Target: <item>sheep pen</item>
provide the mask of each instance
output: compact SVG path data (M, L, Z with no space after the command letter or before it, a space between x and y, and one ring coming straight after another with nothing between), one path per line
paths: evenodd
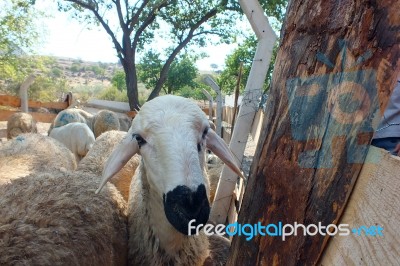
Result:
M101 177L101 168L97 165L104 165L105 159L111 152L112 146L126 135L126 132L109 131L97 138L93 146L92 151L88 153L86 157L82 159L77 168L78 173L83 169L90 170L91 174ZM110 180L114 184L122 195L125 203L128 199L129 195L129 184L133 175L134 169L137 166L140 156L134 156L133 160L130 160L128 164L116 175ZM229 240L228 242L224 239L215 240L214 238L210 238L202 244L202 247L207 247L207 241L209 242L208 255L209 255L205 261L205 264L214 266L216 261L222 262L225 260L229 249ZM79 182L75 180L75 174L70 171L60 171L54 170L55 174L49 174L44 167L40 170L44 173L38 177L34 177L32 180L42 180L40 181L34 181L41 183L51 175L58 178L72 178L72 183ZM43 264L50 264L55 261L61 261L66 263L64 264L83 264L86 260L79 257L74 258L70 260L66 260L54 257L47 257L48 263ZM108 147L104 153L104 157L97 157L96 148L95 150L96 145L100 146L101 141L104 145L108 145ZM38 131L43 134L45 134L50 124L38 122ZM22 185L18 182L27 183L33 183L30 178L27 179L25 174L20 181L15 180L11 183ZM26 256L25 264L29 264L35 261L40 261L33 256L29 260L29 255ZM0 121L0 137L4 137L1 132L5 132L5 123ZM78 189L77 194L67 194L71 196L76 196L82 191ZM120 204L116 204L113 208L121 209ZM70 247L64 247L65 252L70 252ZM219 175L218 170L215 176L215 180L217 180ZM0 145L6 145L9 141L0 143ZM130 126L130 121L127 121L126 126ZM12 252L17 252L17 250L11 251L9 249L12 258ZM116 192L112 185L111 188L117 194L117 190ZM108 235L112 239L117 239L112 236ZM104 263L112 265L117 263ZM253 152L248 152L251 157ZM36 251L40 252L40 248L37 248ZM64 180L60 183L64 186ZM126 237L122 237L123 243ZM89 187L88 191L93 192ZM75 257L76 252L72 251ZM58 250L58 251L62 251L62 247ZM50 221L53 217L46 220ZM109 258L104 261L110 261ZM91 253L89 250L86 254ZM38 186L36 182L34 186ZM107 196L110 192L106 192ZM110 209L106 209L107 213ZM1 224L6 220L2 220ZM116 251L112 247L111 250ZM126 264L125 260L122 264ZM29 189L26 184L26 189ZM43 245L46 245L44 240ZM16 253L13 254L17 257ZM32 177L37 175L31 175ZM19 197L23 199L25 197ZM12 237L12 234L8 235ZM0 264L3 264L1 260ZM56 189L61 193L60 190ZM83 201L78 201L82 203ZM218 264L223 265L223 263ZM101 148L100 153L101 155Z

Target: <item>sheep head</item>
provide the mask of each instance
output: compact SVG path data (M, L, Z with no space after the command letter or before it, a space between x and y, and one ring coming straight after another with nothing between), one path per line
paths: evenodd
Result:
M181 97L168 95L158 97L144 104L134 119L127 135L112 153L105 165L101 184L96 193L98 193L108 180L121 169L134 154L139 153L142 157L142 163L144 167L150 188L152 193L156 193L158 198L163 201L164 211L169 222L175 229L184 234L188 234L188 222L195 219L197 224L205 224L208 220L210 209L209 200L209 187L208 180L205 170L205 149L209 149L222 159L233 171L242 176L238 163L225 143L210 127L206 116L194 102Z

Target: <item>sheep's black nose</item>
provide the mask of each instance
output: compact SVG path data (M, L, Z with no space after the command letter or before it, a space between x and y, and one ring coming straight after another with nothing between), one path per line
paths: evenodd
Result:
M208 220L210 211L210 207L207 196L205 187L203 184L198 186L196 191L192 191L192 190L185 186L178 186L174 189L163 196L164 205L164 209L166 216L168 220L174 227L177 230L183 234L188 235L188 224L193 219L197 221L191 223L191 226L196 226L199 224L205 224Z

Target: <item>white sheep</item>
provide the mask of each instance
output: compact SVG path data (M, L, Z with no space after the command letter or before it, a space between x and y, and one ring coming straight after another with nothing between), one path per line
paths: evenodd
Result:
M206 147L214 152L233 170L242 177L241 172L234 157L225 143L215 132L211 130L206 116L195 103L182 97L168 95L158 97L144 104L134 120L126 138L121 142L113 152L107 162L103 172L103 180L96 194L100 191L102 187L134 154L139 153L142 159L131 184L128 206L129 242L129 263L135 265L201 265L211 255L208 237L202 232L198 235L188 236L188 222L194 219L192 225L205 224L208 220L210 210L209 199L209 186L206 172L205 153Z
M6 142L0 146L0 185L11 182L11 180L26 176L34 172L42 172L50 170L56 170L63 171L76 169L77 165L74 157L70 150L60 143L52 138L38 134L30 133L28 134L22 134L13 139Z
M111 151L106 150L113 146L105 145L96 145L97 156L91 156L91 160L86 160L87 165L81 162L77 171L58 171L51 165L43 161L43 168L39 171L31 171L30 175L18 178L0 186L0 240L0 265L126 265L128 248L127 219L126 215L127 205L121 195L112 184L108 184L105 191L93 198L94 187L99 186L101 179L101 173L106 157ZM103 141L110 136L104 133L99 139ZM57 142L48 137L44 137L53 142Z
M15 113L8 118L7 125L7 138L10 139L16 137L21 134L26 133L37 133L37 125L36 121L32 116L32 115L27 113L21 112L17 112L19 113Z
M64 144L67 148L71 150L75 157L77 162L78 162L86 155L93 145L95 141L95 137L93 133L88 126L84 123L77 122L73 122L60 127L56 127L52 129L49 136L55 139Z

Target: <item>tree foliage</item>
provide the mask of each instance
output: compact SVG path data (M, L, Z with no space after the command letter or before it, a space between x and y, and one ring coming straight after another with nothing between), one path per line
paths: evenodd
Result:
M168 73L168 77L165 83L164 87L166 94L170 94L181 89L186 86L190 88L196 87L196 82L194 81L197 75L198 71L193 60L185 53L181 58L179 58L172 63L170 70Z
M245 40L243 44L233 51L233 53L228 56L225 61L226 66L218 78L218 83L223 92L229 94L233 93L235 91L236 85L240 70L240 66L242 63L242 73L240 85L240 89L243 90L247 81L255 51L255 48L257 44L257 40L253 35Z
M58 0L60 10L73 12L74 16L88 23L101 25L111 38L126 75L127 92L131 109L139 109L138 96L138 79L135 61L139 53L145 53L148 47L162 39L167 41L166 53L161 56L162 64L156 79L153 75L155 84L149 98L153 98L158 95L167 79L167 75L174 60L181 51L191 45L204 46L211 43L211 36L218 36L218 41L231 42L235 33L235 23L241 11L238 1L230 0L195 0L191 1L183 0L138 0L134 1L108 0ZM269 1L263 0L262 4L272 15L281 16L278 6L285 1L282 0ZM118 20L113 19L117 14Z
M231 94L234 92L237 85L237 81L240 70L240 64L243 63L242 70L242 74L239 85L240 91L243 91L246 85L255 53L257 45L257 41L254 36L250 36L236 49L234 50L232 54L228 55L225 61L225 68L220 74L217 79L218 84L221 88L224 93ZM263 88L265 92L270 85L272 77L272 73L277 51L278 45L276 42L273 51L271 61Z
M147 89L151 89L155 87L159 78L160 72L162 68L162 60L160 59L160 55L157 51L153 50L148 50L150 51L147 51L138 65L138 77L140 82L144 83Z
M114 87L116 87L118 91L123 92L121 91L126 91L125 77L125 73L123 71L119 70L117 70L114 74L111 80L112 83Z
M247 82L253 60L258 42L255 35L250 35L234 50L232 54L228 55L225 61L225 68L218 77L218 83L224 93L230 94L233 93L237 85L237 81L240 70L240 66L242 63L242 75L240 81L240 91L243 91ZM270 8L267 3L262 3L266 13L272 16L272 21L271 25L275 32L279 31L283 21L284 11L287 4L287 0L269 1ZM273 49L273 53L271 58L271 62L269 67L264 85L264 90L266 91L270 85L272 77L272 73L278 46L278 42ZM271 9L271 6L275 6L276 7Z
M36 22L42 15L41 13L36 11L33 6L34 2L33 0L2 0L2 7L0 10L0 78L4 80L17 79L24 79L31 70L30 66L34 63L32 57L25 57L26 54L32 51L32 49L39 40L40 32L36 26Z
M194 61L188 54L185 54L176 58L172 63L165 82L162 88L165 94L171 94L175 93L184 87L194 88L198 85L194 80L196 79L198 71ZM138 65L138 72L139 80L149 89L154 88L156 85L159 78L160 70L162 67L162 60L159 59L159 54L154 51L149 51L146 55Z

